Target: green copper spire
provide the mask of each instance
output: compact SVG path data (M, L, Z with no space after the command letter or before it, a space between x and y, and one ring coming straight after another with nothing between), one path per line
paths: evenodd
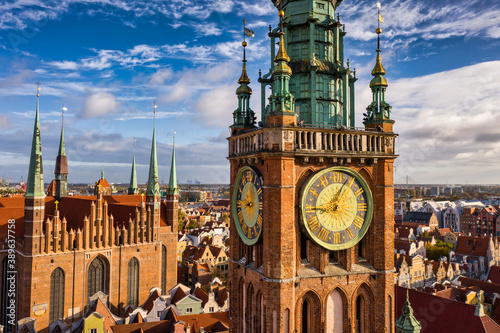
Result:
M243 20L244 24L244 41L242 42L243 50L243 61L242 72L238 82L241 85L236 89L236 94L238 97L238 107L233 113L233 123L232 128L240 127L249 128L255 127L255 113L250 107L250 98L253 90L249 86L250 82L251 82L247 74L246 61L246 48L247 44L246 40L246 36L253 36L253 32L245 27L246 22L247 21Z
M64 113L67 109L63 106L62 112L61 133L59 147L58 156L56 157L56 161L54 174L55 178L55 196L57 200L67 196L67 183L68 169L67 158L65 152L64 130L63 121L64 117Z
M134 140L134 150L132 168L130 182L128 190L128 194L138 194L139 190L138 191L137 180L136 172L135 157L135 137Z
M155 125L156 103L154 106L154 122L152 142L151 150L150 165L149 175L148 179L147 192L146 194L149 196L156 195L160 195L159 183L158 170L157 161L156 140L155 129Z
M42 152L40 131L39 114L39 93L40 89L38 86L37 91L37 97L36 112L31 152L30 159L28 179L27 187L25 196L41 196L45 197L44 186L43 173Z
M269 29L269 36L271 40L271 54L270 71L259 79L261 85L261 91L265 92L265 86L272 85L274 94L275 79L271 76L278 64L275 60L274 47L281 33L285 34L283 40L279 45L280 49L286 48L288 58L287 65L293 73L286 84L290 94L294 97L295 111L298 122L308 127L330 128L347 127L355 127L355 83L357 79L344 58L344 38L346 34L345 28L336 12L342 1L271 0L280 12L284 12L282 28L273 30ZM268 107L262 107L263 113L263 119L269 116L269 112L273 112L273 99ZM266 98L264 93L261 98Z
M402 311L402 315L396 320L395 326L397 332L406 333L419 333L421 329L421 325L420 323L413 314L413 310L410 304L409 297L409 292L407 288L407 297Z
M282 115L286 114L291 115L295 115L295 98L291 93L289 87L290 79L292 75L292 71L288 64L290 58L286 51L283 28L283 20L284 12L280 9L279 15L282 28L279 34L279 42L278 44L279 48L274 60L276 64L272 73L272 93L269 99L269 104L266 110L267 116L276 115Z
M104 179L104 167L102 167L101 174L101 179Z
M375 65L372 71L372 76L374 76L370 83L370 87L372 91L372 103L367 108L367 112L365 115L364 124L372 123L377 123L392 119L391 118L391 111L392 107L385 101L385 95L388 84L386 79L384 76L386 72L382 64L381 58L380 37L382 30L379 23L383 23L383 19L380 13L380 3L376 3L379 10L378 17L378 28L376 29L377 37L377 53Z
M62 117L61 132L59 148L58 155L63 156L65 156L65 150L64 133L63 120L64 115L64 111L67 110L64 106L63 108L62 111Z
M177 185L176 167L175 156L175 133L174 131L173 144L172 156L170 174L169 184L167 189L167 193L170 194L179 194L179 189Z

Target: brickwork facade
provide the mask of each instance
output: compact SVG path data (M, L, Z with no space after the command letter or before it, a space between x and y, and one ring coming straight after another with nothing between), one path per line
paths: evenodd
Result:
M16 267L19 274L17 318L31 317L36 319L36 329L40 332L47 332L50 323L51 295L51 274L57 267L64 271L64 317L60 319L80 318L86 310L89 303L88 282L89 266L95 258L100 258L104 264L104 293L108 295L109 307L116 315L120 315L127 303L128 283L128 265L133 257L139 261L139 305L148 298L151 287L161 287L163 277L166 288L165 292L177 284L176 246L177 240L177 219L171 220L176 214L178 201L161 202L159 197L154 198L157 203L156 210L152 204L153 214L141 196L103 196L99 194L86 200L82 203L78 198L63 198L57 210L49 212L45 205L54 209L54 199L50 197L38 199L25 198L24 234L17 237ZM59 217L71 215L70 210L78 210L88 208L88 214L81 222ZM0 243L0 264L7 255L7 243ZM114 203L125 198L127 202L117 206L109 207L108 203ZM162 250L164 246L166 251L165 265L162 265ZM114 216L127 216L130 221L122 220L118 221ZM44 216L45 220L42 225L40 216ZM31 234L40 236L31 238ZM17 227L23 222L19 220Z
M296 137L301 129L277 127L251 131L256 138L262 133L264 146L254 152L243 150L232 155L240 141L248 141L243 134L235 134L230 139L231 185L239 169L245 166L251 166L259 171L263 178L264 198L264 222L261 242L253 246L246 246L237 235L231 238L231 262L230 267L231 289L231 328L233 332L330 332L356 332L360 324L363 332L393 332L394 256L393 162L395 157L392 143L395 136L391 131L384 134L383 151L363 152L362 144L358 151L328 151L328 144L317 150L302 150L293 142L287 146L288 130ZM359 173L368 183L374 199L374 215L367 233L361 242L353 247L332 254L303 235L299 221L301 191L309 176L327 167L340 165L348 167ZM333 294L341 296L341 328L332 323L339 311L333 309L331 298ZM320 140L328 134L342 135L331 130L316 130ZM310 312L307 331L303 326L302 315ZM367 129L356 135L376 135ZM231 219L231 229L235 230L234 219ZM307 313L302 304L307 300ZM331 263L330 255L337 259Z

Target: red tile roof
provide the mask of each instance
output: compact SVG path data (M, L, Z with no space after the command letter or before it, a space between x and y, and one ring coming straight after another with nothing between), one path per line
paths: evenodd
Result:
M207 333L214 332L229 332L229 312L220 312L216 313L207 313L192 315L177 316L177 320L185 322L185 329L189 323L192 331L199 332L199 328L203 327Z
M143 333L141 332L148 333L169 333L173 327L173 322L170 320L163 320L165 321L149 322L135 323L123 325L117 325L110 327L114 333Z
M489 243L489 236L485 237L464 236L460 236L457 241L454 252L461 255L466 255L481 256L486 257Z
M488 275L487 280L489 280L493 283L498 284L500 284L500 266L491 266L490 271Z
M459 302L413 290L409 290L409 300L414 311L414 315L420 322L422 326L422 333L441 333L445 332L462 333L500 332L500 326L486 316L481 318L474 315L475 310L475 306ZM407 290L406 288L395 286L396 301L395 304L396 312L395 319L401 316L403 307L406 300Z

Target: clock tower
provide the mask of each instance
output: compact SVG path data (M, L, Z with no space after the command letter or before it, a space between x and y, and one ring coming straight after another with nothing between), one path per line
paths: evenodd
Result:
M280 26L270 32L272 60L270 71L259 79L263 92L269 85L272 90L267 103L263 102L261 122L256 126L249 101L252 93L244 59L242 73L236 93L239 101L229 139L229 156L231 176L231 256L230 261L231 305L231 332L329 332L394 332L393 195L393 170L395 139L390 105L384 100L387 84L379 46L370 84L374 99L366 110L363 129L354 125L354 90L355 74L344 60L343 41L346 31L336 12L341 0L284 0L274 2L279 12ZM278 51L273 50L277 38Z

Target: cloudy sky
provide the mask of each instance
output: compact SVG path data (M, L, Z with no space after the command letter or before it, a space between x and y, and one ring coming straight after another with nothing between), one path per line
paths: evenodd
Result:
M237 101L234 93L241 70L242 18L255 33L247 50L249 73L254 91L252 108L260 115L260 92L257 81L258 69L269 70L269 52L268 25L277 23L276 11L269 0L173 0L163 1L141 0L2 0L0 6L0 177L17 181L26 179L34 118L36 82L41 84L40 104L45 181L52 179L61 123L61 108L65 106L65 139L70 171L69 182L92 183L98 178L102 167L109 182L128 182L135 138L139 182L145 182L147 177L153 120L153 101L158 105L156 116L160 179L168 180L173 131L177 131L176 146L179 179L182 184L190 178L207 183L225 183L229 182L226 139ZM407 174L414 183L500 183L500 3L495 0L392 0L382 1L382 13L385 19L382 48L389 86L387 100L392 104L396 130L399 134L395 182L403 182ZM362 115L371 98L368 86L376 45L376 0L344 0L338 9L347 32L345 54L357 71L357 126L361 126Z

